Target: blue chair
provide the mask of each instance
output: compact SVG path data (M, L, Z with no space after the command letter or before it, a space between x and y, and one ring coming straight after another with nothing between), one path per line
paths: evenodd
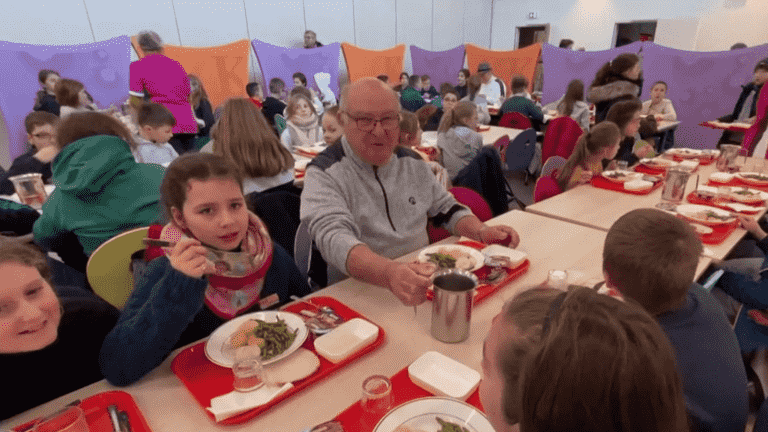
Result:
M529 180L529 175L528 168L535 155L537 134L534 129L530 128L525 130L516 137L511 142L507 147L506 152L506 167L507 171L525 171L525 183L527 184Z

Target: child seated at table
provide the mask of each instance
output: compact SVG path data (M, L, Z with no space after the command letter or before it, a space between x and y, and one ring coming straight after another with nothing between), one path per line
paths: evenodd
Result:
M310 99L303 94L297 93L290 96L285 112L287 121L287 126L280 137L281 141L286 148L292 152L298 147L310 147L323 140L323 132L320 120Z
M663 81L656 81L651 89L651 100L643 102L642 107L641 115L646 116L650 115L654 117L656 121L676 121L677 119L676 112L672 103L666 96L668 88L667 83Z
M414 74L408 78L408 85L400 91L400 104L403 109L411 112L415 112L423 106L427 104L421 93L421 79L419 75Z
M139 107L137 115L137 122L139 126L139 134L135 138L136 146L132 151L136 162L157 164L166 166L179 155L168 141L173 135L173 127L177 124L173 114L163 105L146 101Z
M584 85L581 80L575 79L569 82L565 95L559 99L543 107L546 110L556 111L558 116L569 116L577 122L583 130L588 131L590 128L590 111L588 106L584 100Z
M618 127L613 122L605 121L596 126L591 130L582 134L566 164L557 175L556 179L561 190L566 191L580 185L589 183L592 177L603 172L603 159L612 160L618 151L621 138L621 134Z
M98 364L98 354L104 338L114 326L119 314L116 309L91 293L76 287L52 287L51 271L43 254L33 246L12 240L2 240L0 244L0 319L0 364L6 396L0 406L0 421L102 379Z
M421 88L420 92L422 97L432 99L436 98L439 94L435 87L431 84L431 80L430 76L425 74L421 76Z
M463 101L458 103L452 110L445 113L440 123L438 130L437 145L442 154L442 162L448 172L451 179L455 178L460 171L470 163L483 146L483 137L476 131L478 118L475 105L471 102Z
M403 110L400 115L400 132L399 145L414 151L429 165L431 170L436 177L439 183L443 185L446 189L450 189L451 185L447 170L437 161L440 157L440 153L438 148L425 147L424 149L420 149L422 142L422 132L417 115Z
M41 111L48 112L59 117L60 111L60 106L55 97L55 89L56 85L61 78L58 72L52 70L44 69L39 71L38 75L38 79L42 89L37 92L33 109L35 111Z
M309 288L290 256L278 245L273 243L262 221L246 209L241 174L233 164L221 156L203 153L182 155L172 162L167 171L161 187L162 203L170 221L159 234L160 239L174 242L173 246L163 248L160 257L152 260L131 294L115 327L106 338L99 357L102 372L110 383L122 386L135 382L155 368L176 348L207 336L226 321L240 315L285 303L292 295L303 296L310 293ZM247 255L248 266L244 276L230 275L223 264L214 265L208 252L208 247Z
M96 108L86 91L84 85L80 82L75 80L63 78L58 81L55 88L56 101L60 104L60 112L59 116L62 120L73 113L78 112L95 111Z
M323 139L326 145L330 145L334 144L340 140L343 134L343 130L339 121L339 109L338 105L335 105L326 110L322 117Z
M480 399L490 421L497 432L571 430L586 432L611 431L689 431L684 400L673 350L663 331L650 315L632 301L622 301L583 287L564 292L553 289L530 289L513 297L493 320L483 346L482 369L483 377L479 390Z
M603 254L603 268L607 287L616 289L625 297L636 301L654 316L666 333L676 352L678 369L682 377L688 411L696 430L731 431L744 431L748 411L746 374L736 337L718 302L710 293L694 282L694 277L702 250L701 240L689 223L660 210L646 208L631 211L617 220L607 234Z
M249 98L259 109L263 109L263 93L260 86L258 82L249 82L246 86L246 92Z
M523 76L517 75L512 80L512 94L501 106L500 111L502 115L508 113L517 112L530 119L535 129L539 130L541 125L544 121L542 109L532 100L530 95L527 91L528 85L528 80Z
M479 75L475 74L470 77L467 82L467 90L468 94L459 101L467 101L475 103L478 115L478 123L485 125L489 124L491 120L487 101L484 95L478 93L482 85L482 81Z
M651 158L657 156L653 146L640 138L638 133L640 128L642 104L637 99L615 102L608 111L606 120L615 123L622 132L623 139L620 144L620 148L615 158L617 160L627 161L630 166L638 162L639 158Z
M310 96L309 97L314 107L317 114L320 115L324 112L324 107L320 97L318 95L313 88L308 87L308 82L306 77L302 72L297 72L292 75L294 82L295 88L302 87L308 90Z
M32 111L25 119L25 127L27 134L27 139L32 149L14 159L8 171L0 174L0 195L12 195L15 191L14 187L9 178L18 175L30 173L37 173L42 174L42 179L46 184L52 178L51 162L59 152L55 144L56 138L56 127L59 120L57 116L45 111Z

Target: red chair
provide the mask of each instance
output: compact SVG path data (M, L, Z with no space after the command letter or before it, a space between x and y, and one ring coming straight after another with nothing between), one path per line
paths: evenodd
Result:
M549 176L541 176L536 182L534 190L534 202L536 203L555 196L563 192L562 191L557 182L553 177Z
M490 207L483 197L473 190L465 187L452 187L449 191L459 203L466 205L472 212L476 216L483 222L487 221L493 217L492 212ZM427 228L430 241L431 244L451 236L450 232L444 228L440 227L435 227L429 224Z
M567 162L565 158L556 155L549 157L543 165L541 170L540 177L546 177L550 176L556 178L558 173L563 169Z
M554 119L549 122L542 146L542 160L546 161L552 156L556 155L568 159L573 151L578 140L584 132L577 122L569 117L565 116Z
M518 112L510 112L504 114L499 121L499 126L504 127L518 129L527 129L532 128L532 124L529 118L522 114Z
M494 142L493 146L498 150L499 150L503 166L507 165L506 164L506 149L510 143L510 139L509 135L504 135L499 138Z

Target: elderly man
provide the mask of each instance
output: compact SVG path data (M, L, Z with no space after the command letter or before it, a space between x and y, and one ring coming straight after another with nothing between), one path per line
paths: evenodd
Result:
M484 242L501 241L508 238L512 248L520 242L516 231L506 226L488 226L479 221L467 208L462 206L439 184L427 165L409 150L396 149L399 138L399 103L396 95L390 87L376 78L364 78L344 88L339 113L339 120L344 131L341 142L325 150L310 163L307 170L301 205L301 220L308 222L311 235L326 261L337 269L360 280L389 289L407 306L424 303L434 265L398 262L393 259L426 246L428 242L426 227L428 217L455 233Z
M487 62L481 62L478 67L478 73L482 81L481 87L478 93L484 95L489 105L498 105L503 102L506 94L504 82L493 75L491 65Z
M316 33L310 30L306 30L304 34L304 48L311 48L322 47L323 44L316 40Z

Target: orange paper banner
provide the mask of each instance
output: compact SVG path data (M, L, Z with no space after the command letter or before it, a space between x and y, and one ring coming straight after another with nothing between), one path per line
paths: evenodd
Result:
M533 87L537 62L541 54L541 44L537 43L521 49L509 51L502 51L488 50L473 44L466 44L466 52L469 69L473 74L476 73L478 66L481 62L487 62L491 65L493 74L498 78L502 79L511 93L511 78L516 75L521 75L527 78L529 82L529 92Z
M250 42L246 39L227 44L211 47L182 47L168 44L164 45L164 54L168 57L177 61L182 65L187 73L197 75L202 81L211 103L214 108L230 97L245 96L245 87L248 82L248 69L250 49ZM145 55L137 43L137 37L133 36L130 40L140 59Z
M347 66L350 82L354 82L364 77L376 77L382 74L388 75L390 82L398 83L400 74L403 70L404 65L405 47L404 43L385 50L371 50L365 49L342 41L341 46Z

